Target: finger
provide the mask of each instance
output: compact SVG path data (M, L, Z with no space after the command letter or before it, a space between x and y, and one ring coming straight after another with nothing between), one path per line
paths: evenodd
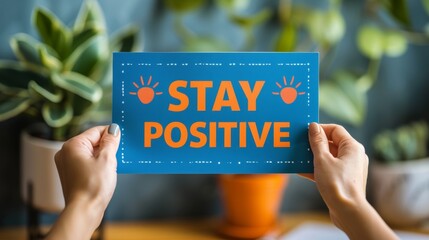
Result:
M298 173L299 176L309 180L315 182L314 175L315 174L307 173Z
M120 140L120 130L118 125L116 124L112 124L107 128L105 129L100 141L99 148L99 154L105 156L110 159L109 155L110 156L115 156L118 149L119 144ZM115 159L117 158L112 158Z
M328 138L332 141L331 146L331 150L336 148L336 152L331 152L334 156L339 157L344 156L348 154L356 154L362 151L363 146L352 137L345 128L339 125L331 124L322 125L322 127L325 131Z
M332 141L336 146L339 146L341 142L348 139L352 139L355 140L353 138L344 127L339 125L333 124L321 124L320 126L322 127L326 134L327 138L328 139Z
M106 126L98 126L87 130L80 134L72 138L63 145L63 149L68 152L73 150L73 154L79 155L92 156L94 155L95 149L99 144L102 134ZM78 151L75 150L78 149Z
M107 126L97 126L87 130L75 137L76 138L81 139L85 141L90 143L92 147L100 145L99 144L99 142Z
M324 154L330 153L329 150L329 143L325 133L322 127L321 127L316 123L311 123L309 127L309 140L311 148L316 159L319 156L326 155Z
M338 155L338 146L335 145L335 143L334 145L332 141L329 141L329 150L331 154L335 157L339 156Z

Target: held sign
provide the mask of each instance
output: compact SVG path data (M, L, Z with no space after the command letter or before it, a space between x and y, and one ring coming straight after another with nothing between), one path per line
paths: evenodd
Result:
M309 122L318 122L318 53L113 53L113 121L121 126L121 142L117 155L119 173L296 173L313 172L313 163L307 135Z

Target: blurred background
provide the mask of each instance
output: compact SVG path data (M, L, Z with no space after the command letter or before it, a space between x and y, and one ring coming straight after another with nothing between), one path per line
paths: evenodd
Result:
M427 122L429 118L429 30L429 1L390 1L378 0L356 1L349 0L303 1L273 0L259 1L239 0L231 1L223 0L147 1L129 0L125 1L99 0L109 35L113 35L123 27L134 26L138 30L135 50L159 52L200 51L319 51L321 57L320 68L320 123L341 123L360 141L365 145L371 160L374 150L372 143L375 135L382 131L420 120ZM110 220L158 219L208 217L218 216L222 211L216 175L119 175L117 187L106 216ZM21 225L25 223L25 208L20 195L20 152L19 143L20 133L30 121L25 115L0 122L0 226ZM41 6L52 12L67 26L72 26L83 1L45 0L21 0L17 1L1 1L0 6L0 59L16 59L8 41L17 33L27 33L35 38L40 39L32 22L33 11L36 6ZM281 208L281 212L326 211L325 206L313 183L292 175L285 191ZM50 221L52 216L44 216L45 221Z

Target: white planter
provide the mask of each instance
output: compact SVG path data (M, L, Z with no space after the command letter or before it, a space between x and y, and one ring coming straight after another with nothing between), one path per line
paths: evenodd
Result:
M372 191L374 200L374 206L385 221L394 226L414 226L427 224L429 220L429 158L403 162L392 165L385 165L375 164L371 166Z
M55 154L62 146L64 142L52 141L31 136L26 132L21 133L21 192L23 199L27 204L30 200L28 194L28 183L32 183L32 203L35 208L48 212L59 212L64 208L65 204L62 192L62 188L54 159Z

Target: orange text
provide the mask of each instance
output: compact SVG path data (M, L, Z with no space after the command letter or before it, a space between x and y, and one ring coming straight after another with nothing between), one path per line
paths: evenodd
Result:
M222 147L229 148L233 145L241 148L245 148L251 144L259 148L263 148L266 144L270 132L272 132L273 147L278 148L290 148L290 142L288 141L290 124L289 122L265 122L259 125L255 122L196 122L188 127L184 124L180 122L172 122L164 126L157 122L144 122L144 147L151 147L154 141L164 141L169 147L178 148L188 145L192 148L200 148L208 146L212 148L218 147L219 144ZM218 135L223 135L222 139L217 138L219 131L223 131ZM246 142L249 138L252 139L251 143ZM173 140L173 130L176 134ZM234 143L231 139L235 139Z

